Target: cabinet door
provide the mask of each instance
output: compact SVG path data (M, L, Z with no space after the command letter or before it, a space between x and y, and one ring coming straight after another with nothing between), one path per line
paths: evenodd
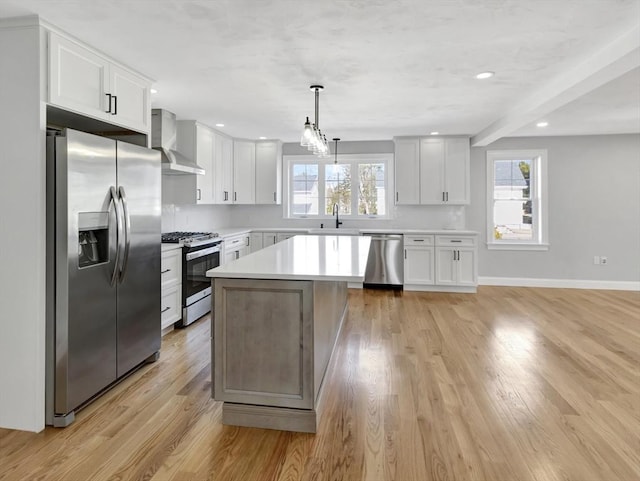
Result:
M161 300L161 330L169 327L182 318L181 305L181 285L175 285L170 287L162 289Z
M277 234L273 233L264 233L263 236L263 247L265 247L276 244L277 239Z
M197 187L196 196L196 200L198 204L211 204L215 203L214 194L214 143L215 141L213 132L208 128L204 126L196 124L195 150L196 154L194 159L205 171L205 175L196 175L196 183Z
M288 239L296 235L293 233L278 233L276 237L276 242L280 242L284 240Z
M464 286L473 286L477 285L476 260L476 249L460 248L458 251L458 260L456 261L457 267L457 285Z
M281 171L280 146L279 142L267 141L269 142L257 142L255 145L255 183L255 204L281 204Z
M263 234L259 232L255 233L251 233L250 236L250 252L255 252L262 249L263 247Z
M445 148L444 139L434 138L429 138L420 140L420 198L422 204L440 204L444 203L445 196L444 183L444 164Z
M233 143L232 139L214 131L214 203L219 204L231 204L233 200Z
M50 32L49 37L49 80L48 91L49 103L58 106L99 119L112 121L107 98L109 77L109 62L104 58L95 54L79 45Z
M445 149L445 184L444 189L446 193L446 203L451 204L469 204L470 163L469 158L470 150L468 138L451 138L446 140Z
M233 162L234 160L233 181L234 189L233 202L237 204L255 204L255 143L250 141L233 141Z
M237 250L226 250L223 257L224 260L223 265L225 265L232 261L236 260Z
M395 184L396 188L395 197L395 201L397 205L415 204L420 204L420 164L419 143L419 139L395 139Z
M434 285L434 251L433 247L421 247L407 246L405 249L404 272L404 284Z
M455 249L449 248L436 248L436 274L435 283L438 285L456 285L456 277L457 261L454 260L454 255Z
M112 106L111 111L112 121L126 126L132 129L144 132L150 131L150 115L151 111L149 98L150 92L150 85L146 80L127 70L112 64L110 67L110 75L109 92L112 96Z

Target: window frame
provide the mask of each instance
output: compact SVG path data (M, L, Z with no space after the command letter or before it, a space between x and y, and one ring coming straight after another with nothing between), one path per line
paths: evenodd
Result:
M549 250L548 227L548 193L547 170L547 149L528 149L526 150L490 150L486 152L486 221L487 247L491 250ZM495 178L495 162L507 160L531 160L530 179L530 192L533 240L524 240L510 239L504 240L494 238L494 205L496 200L494 192Z
M387 219L391 219L392 196L391 187L393 183L393 153L376 153L374 154L339 154L338 159L338 164L350 164L352 174L352 186L351 194L352 214L340 214L340 219L361 221ZM285 177L283 184L286 189L286 195L283 195L283 217L287 219L310 219L325 220L334 218L334 216L323 213L326 200L325 193L326 180L324 166L334 164L334 157L322 158L312 155L283 155L284 166L283 171ZM359 181L358 168L359 164L374 164L379 163L384 164L384 184L385 194L384 201L385 215L363 215L357 214L357 205ZM292 214L291 210L293 190L291 185L292 179L292 164L318 164L318 184L319 214ZM357 184L353 179L357 179Z

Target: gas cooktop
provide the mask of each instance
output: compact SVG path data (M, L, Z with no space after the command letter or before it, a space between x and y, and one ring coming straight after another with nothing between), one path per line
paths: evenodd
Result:
M218 233L199 232L185 232L180 231L176 232L164 233L161 236L161 241L164 243L177 243L184 242L197 241L216 238L216 237L220 237Z

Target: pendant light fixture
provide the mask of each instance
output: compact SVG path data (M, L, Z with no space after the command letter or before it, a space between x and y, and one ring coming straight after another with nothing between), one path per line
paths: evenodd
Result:
M321 131L319 125L319 92L325 88L321 85L311 85L309 89L315 91L315 123L311 124L308 117L306 118L301 139L300 145L307 148L307 149L320 157L329 157L329 146L325 135Z
M334 151L335 155L334 164L337 164L338 162L338 140L339 142L340 138L334 138L332 139L335 143L335 147Z

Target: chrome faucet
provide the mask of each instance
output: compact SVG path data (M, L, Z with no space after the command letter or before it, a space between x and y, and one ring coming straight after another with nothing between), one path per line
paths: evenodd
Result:
M332 215L335 215L336 217L336 229L339 228L340 225L342 225L342 223L339 219L339 207L338 203L334 203L333 208Z

